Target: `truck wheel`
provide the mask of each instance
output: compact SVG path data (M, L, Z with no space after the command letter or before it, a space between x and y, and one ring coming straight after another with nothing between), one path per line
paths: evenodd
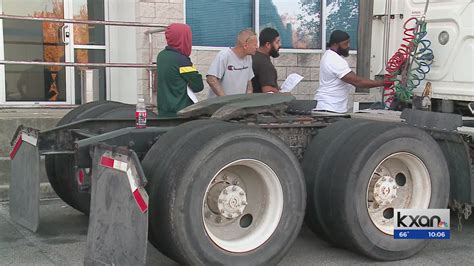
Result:
M329 242L336 244L328 233L328 226L323 218L327 210L316 208L319 195L326 189L318 184L326 177L326 173L334 166L330 160L341 144L351 136L355 132L373 122L368 120L352 119L345 119L332 124L325 128L318 131L316 135L306 149L304 153L304 157L302 163L302 167L306 181L307 193L307 209L305 217L305 223L312 231L320 237Z
M174 161L175 154L181 150L187 148L185 145L189 140L195 138L194 134L200 134L205 129L210 126L215 126L218 121L210 120L194 120L180 125L169 132L160 136L157 142L150 149L145 156L141 163L143 170L148 181L146 188L149 195L151 195L151 187L164 187L161 177L167 175L166 171ZM154 226L149 226L149 240L155 247L159 248L160 252L167 256L176 260L177 256L174 250L168 245L162 243L167 243L173 241L172 239L165 240L164 236L154 237L161 234L157 232ZM150 209L155 209L155 202L150 200Z
M167 160L157 166L150 183L150 232L153 243L158 249L178 262L184 264L249 264L253 265L274 264L282 258L299 232L304 215L305 203L305 185L298 161L286 145L280 139L262 130L241 125L221 122L214 122L195 130L181 134L183 141L178 145L165 141L168 135L177 136L178 127L165 134L149 152L167 154ZM145 159L155 157L147 154Z
M317 197L315 209L325 210L324 221L328 225L327 232L337 244L354 250L369 257L379 260L398 260L407 258L417 253L428 243L424 240L415 240L405 241L395 240L393 235L394 225L394 209L404 209L447 208L449 196L449 176L447 164L438 145L429 134L421 130L398 123L374 122L352 133L327 160L330 162L331 171L326 171L318 184L320 193Z
M74 166L74 155L45 155L45 166L49 182L56 193L62 200L72 207L86 214L89 214L90 202L90 194L86 193L80 192L76 179L77 170ZM57 124L57 126L63 125L83 119L92 118L114 118L115 117L113 110L116 110L126 108L130 108L130 118L133 118L135 114L134 112L135 106L123 103L110 101L97 101L81 105L67 113ZM154 113L149 114L151 118Z
M96 116L105 111L107 111L114 107L126 106L128 104L118 102L110 101L95 101L80 105L69 112L61 119L58 121L57 126L64 125L81 119L92 118L96 117Z
M60 198L66 203L72 207L86 214L89 214L90 194L80 192L76 180L76 170L74 167L74 155L45 155L45 166L48 179L53 189ZM62 118L58 122L56 126L60 126L85 118L90 118L101 113L101 111L126 105L118 102L104 101L94 101L78 106L69 112Z

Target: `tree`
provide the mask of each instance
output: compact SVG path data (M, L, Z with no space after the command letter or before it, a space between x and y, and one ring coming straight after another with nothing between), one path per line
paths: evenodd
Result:
M297 29L297 34L301 37L305 36L309 44L309 48L321 48L321 0L300 0L299 3L302 13L296 17L299 22L301 26Z
M356 48L357 42L358 21L359 11L359 0L327 0L327 12L326 33L328 38L332 31L337 30L342 30L348 32L351 37L352 42L351 43L352 48Z
M337 29L347 31L352 39L356 40L357 36L358 18L359 12L358 8L359 4L359 0L327 0L327 5L325 8L325 12L327 16L326 25L326 36L328 36L332 31ZM305 35L311 43L312 48L321 48L321 15L322 5L320 0L300 0L299 3L302 13L298 16L298 20L301 24L301 26L298 30L298 34Z

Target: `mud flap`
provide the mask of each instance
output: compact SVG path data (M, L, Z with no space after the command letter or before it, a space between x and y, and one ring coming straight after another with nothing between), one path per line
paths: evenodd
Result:
M474 178L471 173L472 169L471 158L469 152L469 148L461 135L454 132L431 132L431 134L438 143L447 161L450 175L450 199L469 204L474 204Z
M146 180L136 153L125 148L114 148L100 144L93 147L92 168L91 205L86 247L85 265L145 265L146 257L148 226L148 196L144 188Z
M37 231L39 224L39 190L40 185L39 172L39 165L40 161L39 152L37 147L38 131L33 129L20 126L12 143L12 149L10 153L11 165L11 174L9 194L9 210L11 220L21 225L34 232Z

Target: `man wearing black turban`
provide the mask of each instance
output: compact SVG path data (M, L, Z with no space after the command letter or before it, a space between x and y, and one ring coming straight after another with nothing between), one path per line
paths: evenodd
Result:
M379 87L384 85L384 80L379 81L367 79L356 75L350 68L348 62L342 57L348 57L350 48L350 37L345 31L335 30L331 35L327 46L327 50L322 57L320 63L320 84L314 99L317 101L316 111L325 111L341 113L347 112L347 105L350 91L352 90L353 86L363 88Z

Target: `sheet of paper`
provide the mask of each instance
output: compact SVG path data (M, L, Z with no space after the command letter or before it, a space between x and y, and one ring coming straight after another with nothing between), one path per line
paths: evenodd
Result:
M188 85L187 90L187 94L188 96L193 102L194 103L198 102L197 96L194 93L189 87Z
M296 86L304 77L296 73L293 73L289 75L282 85L281 88L280 92L291 92Z

